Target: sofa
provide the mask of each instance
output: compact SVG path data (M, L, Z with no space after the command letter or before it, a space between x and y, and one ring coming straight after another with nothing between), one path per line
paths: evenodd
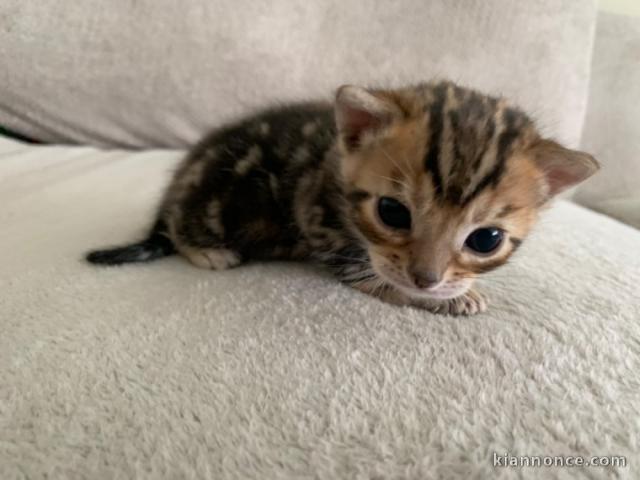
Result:
M640 19L599 11L595 2L514 1L296 2L292 0L176 3L165 0L118 0L62 6L53 0L5 0L0 7L0 125L13 136L0 139L0 479L107 479L343 479L636 478L640 477L640 234L637 214L640 174L638 104L623 99L640 98L639 67L628 62L639 54ZM588 149L602 162L602 173L550 209L510 263L478 282L491 301L487 312L473 317L452 317L388 305L343 286L318 266L286 262L256 263L222 272L199 271L177 256L147 264L98 269L82 260L86 250L140 238L148 226L162 191L188 146L209 128L266 105L313 96L328 98L342 82L392 86L443 75L480 89L513 98L533 114L543 131L568 145ZM599 458L609 466L504 466L505 457ZM612 91L622 67L629 82L623 92Z

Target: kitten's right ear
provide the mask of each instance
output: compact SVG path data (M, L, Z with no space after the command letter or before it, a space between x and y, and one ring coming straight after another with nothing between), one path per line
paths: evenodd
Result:
M400 112L398 107L388 100L364 88L350 85L344 85L338 89L335 102L335 115L338 132L347 150L352 150L363 144L369 134L373 134L387 126L398 116Z

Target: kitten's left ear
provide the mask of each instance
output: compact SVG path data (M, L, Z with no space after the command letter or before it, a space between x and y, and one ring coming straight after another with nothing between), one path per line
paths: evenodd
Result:
M551 140L539 140L532 148L533 158L536 164L542 171L545 177L548 188L548 197L554 196L567 189L585 180L598 171L600 167L598 162L590 155L584 152L569 149Z
M344 85L337 90L335 104L335 115L338 132L347 149L353 149L362 145L368 134L373 134L387 126L402 113L397 105L377 92L373 92L364 88L351 85Z

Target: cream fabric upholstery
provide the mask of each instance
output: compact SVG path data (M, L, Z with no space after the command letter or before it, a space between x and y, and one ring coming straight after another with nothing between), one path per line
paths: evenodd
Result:
M86 249L140 238L182 150L148 150L136 153L87 147L32 146L0 139L0 479L27 478L332 479L640 478L640 256L640 231L565 201L547 213L532 239L526 241L511 264L480 283L492 301L488 313L472 318L452 318L386 305L343 286L312 265L277 263L249 265L218 274L195 269L176 256L151 264L99 270L81 260ZM209 127L274 101L328 95L340 82L391 84L441 75L515 98L536 115L547 132L570 144L578 144L586 106L596 1L342 1L244 0L228 1L112 0L108 1L3 0L0 4L0 124L48 141L143 147L185 146ZM579 192L580 198L608 212L606 193L618 188L612 169L634 156L630 124L614 130L617 108L632 122L633 86L607 104L604 95L612 78L595 71L584 141L605 163L605 171ZM493 468L493 453L519 455L625 455L627 468ZM632 82L635 72L610 42L619 27L623 40L634 27L623 21L615 26L598 26L606 39L595 55Z
M225 272L200 271L175 256L151 264L99 269L81 261L87 248L132 240L143 234L162 188L182 152L152 151L133 153L74 147L29 147L0 139L0 420L0 478L145 479L412 479L613 478L640 478L640 295L640 231L575 205L561 202L546 215L534 238L524 244L512 263L481 284L492 300L488 313L471 318L452 318L387 305L347 288L314 266L280 263L249 265ZM493 468L493 453L519 455L627 455L628 468Z
M600 12L598 19L597 35L594 49L588 109L582 143L584 148L594 153L603 165L602 171L577 191L576 198L581 203L640 228L640 16L626 16L610 13Z
M443 0L390 2L382 0L328 1L260 0L135 0L90 0L63 4L58 0L2 0L0 8L0 124L51 142L147 147L184 146L196 140L206 129L236 116L277 101L329 96L343 82L391 86L443 75L481 89L510 96L534 113L547 133L573 145L578 144L586 103L590 54L596 10L595 0L577 2L490 0L456 1Z

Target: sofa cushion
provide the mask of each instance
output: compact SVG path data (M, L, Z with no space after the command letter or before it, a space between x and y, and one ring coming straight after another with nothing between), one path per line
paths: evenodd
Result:
M525 2L502 0L462 2L410 0L400 2L331 0L323 2L300 2L292 0L198 0L178 5L174 0L111 0L107 2L79 2L62 7L59 0L3 0L0 4L0 125L38 139L56 142L144 147L181 146L194 142L207 128L273 102L329 96L339 84L397 85L443 75L484 90L513 97L538 117L546 132L575 146L578 142L584 114L596 2L559 2L552 0Z
M600 173L579 189L576 194L577 201L640 228L640 11L636 17L604 12L599 13L593 58L588 111L582 141L584 148L594 153L604 166Z
M202 271L175 256L145 265L97 269L81 259L87 249L139 238L147 227L161 190L182 152L152 151L139 153L63 147L30 147L10 141L0 141L0 421L0 478L213 478L218 479L467 478L609 478L617 475L640 479L640 453L637 434L640 428L640 256L640 231L564 201L551 210L511 263L480 284L492 301L488 313L469 318L455 318L387 305L344 286L315 266L283 263L253 264L222 272ZM494 468L492 455L625 455L627 468Z

